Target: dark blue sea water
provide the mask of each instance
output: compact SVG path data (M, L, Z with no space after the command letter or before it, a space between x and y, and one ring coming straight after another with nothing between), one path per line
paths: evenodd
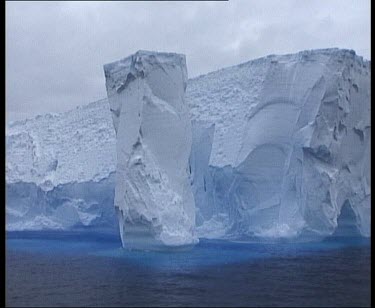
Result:
M194 306L335 306L370 306L370 292L371 248L369 239L338 237L310 243L237 243L203 240L195 247L188 251L172 252L145 252L123 250L118 235L88 233L48 232L7 232L6 263L6 306Z

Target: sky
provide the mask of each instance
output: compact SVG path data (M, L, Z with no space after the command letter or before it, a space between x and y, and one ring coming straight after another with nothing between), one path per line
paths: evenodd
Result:
M124 58L140 49L146 50L184 53L186 57L189 78L271 54L284 54L309 49L337 47L355 50L358 55L370 60L370 0L230 0L226 2L115 2L100 1L70 2L20 2L6 2L6 109L7 121L19 120L50 112L62 112L106 97L103 65Z

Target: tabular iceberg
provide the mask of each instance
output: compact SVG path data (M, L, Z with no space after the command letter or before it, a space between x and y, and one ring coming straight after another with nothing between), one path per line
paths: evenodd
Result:
M197 243L195 232L195 204L189 177L189 161L192 139L191 124L187 105L185 101L185 91L187 83L187 77L185 57L178 54L140 51L135 54L122 60L104 66L107 92L117 140L117 162L116 173L115 206L119 217L121 238L124 246L136 248L157 248L165 246L182 246Z
M187 195L178 199L173 218L183 213L180 201L186 197L186 223L172 242L181 236L181 242L195 242L194 224L198 237L235 239L252 236L264 238L297 237L307 233L324 237L337 231L337 225L344 220L347 230L358 229L363 236L370 236L371 215L370 204L371 193L370 186L370 62L356 55L353 51L337 49L322 49L281 56L269 56L207 74L187 81L185 99L183 88L186 81L186 71L183 57L174 55L166 58L157 53L154 58L161 62L151 80L142 78L142 67L134 62L134 71L129 71L133 58L117 63L114 85L109 96L112 112L112 120L107 100L95 103L58 115L46 115L9 125L6 139L7 229L54 228L68 229L76 225L117 227L113 207L116 164L116 135L112 124L123 137L125 152L118 157L128 157L133 166L130 174L134 183L137 168L147 168L137 164L137 154L149 169L155 158L155 170L160 169L161 173L145 179L142 187L151 189L143 197L156 192L155 198L175 200L185 186ZM137 83L142 87L140 103L135 98L130 106L122 99ZM184 119L171 129L166 128L167 123L173 123L174 112ZM151 53L143 52L144 56L152 62L141 61L147 67L153 67ZM171 169L181 171L179 180L170 182L169 177L177 176ZM150 182L159 177L161 188L157 188ZM179 140L169 134L182 134L187 139ZM192 128L185 121L188 107ZM163 77L167 62L170 79ZM182 96L171 106L169 98ZM154 214L164 206L146 210ZM177 155L181 160L172 162L171 155ZM132 146L139 138L140 142L132 153ZM189 173L191 189L186 187ZM141 106L144 110L139 117L137 111ZM122 198L137 198L131 194ZM195 216L190 212L195 206ZM129 115L121 116L128 109ZM169 147L179 152L168 151ZM130 121L123 120L131 115ZM131 208L129 201L125 206Z

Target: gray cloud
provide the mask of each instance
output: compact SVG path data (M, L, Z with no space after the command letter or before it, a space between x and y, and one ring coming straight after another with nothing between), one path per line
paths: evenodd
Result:
M354 49L359 54L370 60L370 0L286 0L282 1L268 0L231 0L227 2L41 2L6 2L6 104L8 121L47 112L60 112L101 98L106 97L103 64L118 60L140 49L177 52L186 54L189 76L194 76L270 54L280 54L315 48L337 47Z

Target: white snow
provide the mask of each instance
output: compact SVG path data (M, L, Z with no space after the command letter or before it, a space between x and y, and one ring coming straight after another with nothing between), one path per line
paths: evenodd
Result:
M364 236L370 236L371 215L370 204L370 63L348 50L334 49L322 49L287 55L265 57L188 80L185 97L192 122L192 141L190 165L179 169L190 174L196 209L196 231L199 237L220 238L238 238L246 236L273 237L295 237L307 232L325 236L334 233L344 203L353 210L355 219L351 220ZM16 190L7 200L7 229L23 229L29 226L44 226L57 227L59 223L56 215L47 210L54 206L53 198L62 199L67 195L71 199L84 200L87 205L95 203L98 207L91 206L90 214L95 215L100 208L109 207L108 213L113 209L114 180L106 181L116 169L116 138L113 124L126 127L128 135L135 138L123 140L125 149L134 144L141 126L149 135L147 143L143 142L138 158L158 161L151 165L153 170L162 169L166 174L154 174L163 184L179 163L171 166L172 155L178 156L187 151L176 147L166 146L177 140L168 135L170 127L155 125L168 122L179 114L180 98L170 103L169 94L173 96L176 85L166 88L165 81L159 78L162 68L149 78L150 91L143 92L148 98L141 104L134 103L133 115L141 106L152 105L142 112L141 122L134 121L133 117L121 124L123 117L116 117L123 100L111 99L112 121L107 99L59 115L44 115L30 120L14 123L7 128L6 151L6 172L7 190ZM115 80L122 81L112 90L123 92L129 87L124 74L131 61L129 57L118 67ZM178 182L173 189L152 190L160 200L182 203L181 199L175 198ZM76 214L76 223L95 225L95 219ZM83 185L85 190L101 187L100 193L82 196ZM33 183L37 188L26 190L21 189L24 183ZM35 200L47 200L42 210ZM171 78L181 81L181 70ZM107 214L106 225L116 223ZM39 217L54 217L51 224ZM71 228L71 223L63 222L61 228ZM152 151L144 151L145 144L152 147Z
M48 184L45 190L49 190L58 185L75 182L98 181L108 177L114 170L116 155L114 146L115 134L107 104L107 100L102 100L83 107L79 107L64 113L40 115L35 118L11 123L7 129L6 136L6 183L14 183L19 181L35 183L43 188L43 183Z

